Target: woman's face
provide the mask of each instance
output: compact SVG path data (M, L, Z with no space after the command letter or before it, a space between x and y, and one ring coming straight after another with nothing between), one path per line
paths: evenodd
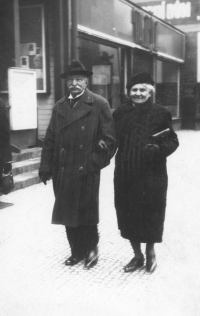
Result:
M151 93L149 89L143 84L137 84L133 86L132 87L130 90L130 97L133 103L134 102L136 104L142 104L146 102L151 96Z

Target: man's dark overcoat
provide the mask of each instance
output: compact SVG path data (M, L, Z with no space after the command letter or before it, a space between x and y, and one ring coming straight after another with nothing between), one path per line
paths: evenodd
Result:
M102 97L91 92L87 88L71 111L67 96L62 99L55 104L50 122L45 137L41 160L41 164L39 172L49 172L52 176L55 195L55 202L52 219L52 223L75 227L79 225L96 225L99 220L98 207L99 201L99 192L100 170L109 164L111 158L114 154L116 141L114 123L108 102ZM107 144L107 149L101 149L98 144L101 139Z
M167 186L168 182L166 164L166 157L173 153L179 145L176 133L172 130L172 121L171 114L164 107L151 103L150 99L142 105L133 106L130 101L116 110L113 115L116 125L118 144L118 150L116 156L116 163L114 179L115 191L115 205L117 213L118 223L119 228L123 237L136 242L162 242L163 227L165 215ZM154 141L151 136L166 129L169 128L170 132L168 136L164 137L158 142L159 148L159 153L150 156L145 149L145 145Z

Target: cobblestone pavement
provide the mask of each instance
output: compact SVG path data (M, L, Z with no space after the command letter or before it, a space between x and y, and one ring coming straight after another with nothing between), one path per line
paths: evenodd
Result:
M114 161L102 171L100 195L100 241L99 246L100 258L97 266L90 270L83 270L83 262L74 267L67 267L62 263L70 253L63 226L51 225L51 216L54 199L51 182L46 186L40 184L14 192L7 196L2 196L1 201L14 204L0 211L0 316L21 316L114 316L133 315L144 316L200 316L200 310L200 208L200 152L199 148L200 140L200 132L179 131L180 148L168 160L169 187L164 236L163 244L156 244L158 265L157 270L151 275L147 274L144 268L136 272L128 274L123 273L123 267L133 256L131 248L128 242L120 237L117 227L113 198L113 177Z

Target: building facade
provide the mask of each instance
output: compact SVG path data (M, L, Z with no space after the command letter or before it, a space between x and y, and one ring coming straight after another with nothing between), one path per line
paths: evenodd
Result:
M200 130L200 0L169 0L165 1L161 0L153 0L155 1L143 0L140 1L136 0L135 2L144 9L159 17L168 23L183 31L186 35L186 39L185 62L181 72L180 101L180 106L181 112L180 112L182 123L182 128Z
M150 72L156 83L156 92L155 101L163 105L169 109L173 117L173 123L176 129L181 129L181 85L184 77L185 65L185 32L177 28L145 10L131 1L127 0L60 0L56 1L50 0L2 0L0 4L0 69L0 96L9 106L8 75L8 69L12 67L22 69L33 70L36 74L37 104L37 127L24 130L11 130L11 142L17 149L38 145L38 139L43 140L54 103L66 93L65 81L60 80L60 73L64 71L67 64L74 58L80 59L88 69L94 73L89 83L89 89L107 98L113 111L126 99L126 83L133 74L142 71ZM27 107L27 99L21 107L21 111Z

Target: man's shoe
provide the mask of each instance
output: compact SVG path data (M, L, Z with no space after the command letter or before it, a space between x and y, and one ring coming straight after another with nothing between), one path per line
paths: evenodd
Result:
M98 260L98 250L96 247L94 250L90 251L90 252L86 259L85 260L85 269L89 269L93 267L97 264Z
M140 258L138 258L135 257L124 267L124 271L127 272L132 272L136 270L140 267L144 265L144 257Z
M155 270L157 266L156 257L154 256L149 256L151 257L147 257L146 264L146 271L150 273L153 273Z
M84 259L79 257L70 256L64 263L65 263L65 265L69 266L73 266L77 264L82 260Z

